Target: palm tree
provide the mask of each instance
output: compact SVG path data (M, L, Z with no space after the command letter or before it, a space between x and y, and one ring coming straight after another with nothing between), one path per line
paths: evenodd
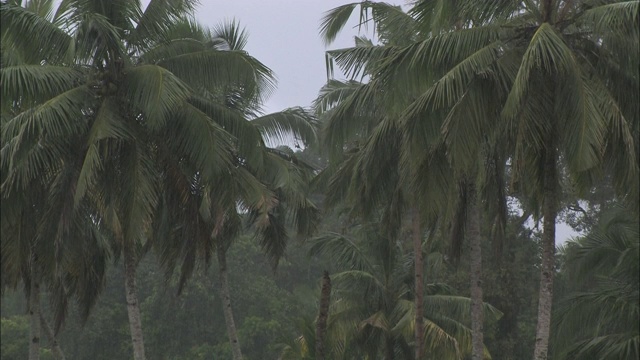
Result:
M287 225L294 225L298 234L309 234L315 226L318 211L309 199L307 185L314 170L302 162L287 147L271 148L266 144L276 142L300 141L307 146L316 141L315 118L302 108L293 108L265 115L260 114L261 97L247 97L233 87L219 89L215 94L202 88L202 94L194 99L194 105L207 114L234 139L233 167L207 181L201 175L198 169L173 164L166 169L167 182L161 202L159 216L154 222L154 235L161 262L170 274L181 261L181 274L179 292L192 273L199 259L208 267L212 252L216 253L225 320L234 359L242 359L242 354L233 314L228 279L227 251L241 231L243 219L249 224L275 268L284 253L288 237ZM242 52L247 40L247 32L235 21L218 26L210 33L192 28L183 30L182 35L189 33L191 38L200 38L203 43L215 41L230 51Z
M378 224L363 224L347 234L328 233L320 236L311 244L310 254L327 254L335 263L340 272L333 274L334 292L336 299L333 303L330 321L353 333L349 338L360 347L363 355L373 358L382 353L385 359L403 358L412 359L414 355L410 348L415 320L414 299L417 290L413 282L412 270L415 256L405 253L400 241L394 242L382 235ZM425 348L435 357L445 359L458 359L471 351L470 329L465 325L469 323L470 299L454 296L445 284L427 284L425 290L426 294L423 307L424 339ZM485 308L492 318L498 318L501 313L486 303ZM438 257L438 253L429 253L430 258Z
M382 49L373 53L366 65L351 66L340 62L340 51L329 51L327 57L332 58L354 79L344 84L333 79L322 89L316 104L318 111L325 114L325 141L331 151L329 173L335 168L339 168L331 183L329 192L336 196L329 196L329 204L344 200L346 193L354 206L354 213L366 218L383 204L392 204L386 209L385 227L390 233L397 232L401 222L399 215L406 211L411 218L415 261L415 283L417 288L415 302L415 357L420 358L423 354L422 289L424 281L421 251L426 212L418 198L405 199L405 194L415 192L400 180L402 173L399 165L402 136L397 122L398 110L402 108L403 101L391 104L378 95L385 91L377 91L374 81L359 83L355 81L355 77L367 75L375 79L376 67L384 54L384 48L373 46L372 42L364 38L356 38L356 50ZM368 8L372 8L374 16L385 19L375 23L381 41L391 43L406 42L416 35L412 27L414 21L398 7L368 2L361 4L361 21ZM322 20L321 28L326 41L331 42L358 4L349 4L329 11ZM416 167L411 167L410 178L415 178L417 173ZM355 97L358 93L367 94L360 100ZM333 68L333 61L329 61L329 73ZM435 220L430 217L429 225ZM344 186L339 190L341 181ZM348 151L342 154L346 146Z
M562 249L564 261L561 271L569 284L581 284L581 286L570 286L571 291L562 298L555 312L553 327L558 335L554 337L554 358L563 359L635 359L640 355L639 350L640 332L637 325L640 320L639 295L639 272L640 256L639 251L640 239L638 215L637 210L620 207L604 210L598 225L586 236L566 244Z
M219 102L256 104L272 85L271 71L245 52L233 50L223 41L212 41L202 29L187 18L193 8L192 1L165 2L152 0L143 12L139 2L64 1L54 12L54 22L49 22L27 9L11 4L2 4L2 48L12 50L2 54L3 109L12 105L17 111L3 123L3 136L6 140L3 157L10 164L11 180L2 185L26 187L32 179L41 177L60 164L75 164L80 169L67 178L70 189L63 208L77 209L85 199L90 199L93 207L113 236L117 250L123 254L128 309L135 359L145 359L135 276L135 269L143 241L150 238L151 224L158 208L159 190L168 173L181 180L195 173L206 183L211 183L222 174L234 172L234 137L219 124L229 118L228 111ZM72 163L70 154L80 159Z
M327 139L340 149L345 142L345 138L360 130L354 125L369 127L379 124L378 128L372 131L362 130L356 135L373 134L358 161L373 167L358 166L362 174L357 180L367 182L364 188L375 188L387 169L402 164L398 172L410 185L409 190L416 204L429 204L429 209L413 208L410 215L414 219L415 247L420 247L421 216L430 219L427 223L434 224L439 216L442 225L450 224L449 229L452 233L452 246L454 258L459 257L466 225L470 244L474 252L472 259L471 282L473 305L473 334L475 346L474 358L482 358L482 291L480 285L481 265L479 221L480 203L484 204L495 225L495 239L500 240L500 231L506 220L505 198L501 179L503 170L495 141L483 141L483 145L476 153L477 161L463 161L451 156L453 144L446 142L444 137L412 131L415 124L400 121L402 110L411 104L408 100L416 97L431 84L425 81L421 86L408 87L401 83L397 87L379 76L387 66L386 60L403 47L428 37L432 30L419 22L419 16L382 3L364 2L341 6L329 12L323 20L323 32L329 42L341 28L357 5L361 8L361 22L373 21L382 44L375 46L369 41L359 38L355 48L327 52L346 73L356 77L363 72L371 77L369 82L358 87L353 80L345 84L332 80L322 91L318 102L323 112L328 110ZM428 115L423 122L437 129L446 119L441 112ZM381 159L395 159L385 155L396 150L395 160L387 161ZM370 190L367 195L358 197L361 202L372 196ZM384 114L388 117L381 119L366 114ZM386 181L381 181L381 188L391 188ZM375 160L363 161L365 154ZM416 344L422 338L416 332ZM417 266L416 278L422 277ZM453 25L443 24L445 31ZM447 184L460 182L460 187ZM394 115L387 109L396 109ZM416 352L423 353L419 345ZM447 198L458 199L451 203Z
M493 78L493 94L505 94L500 102L503 134L510 137L515 150L512 158L514 182L519 182L524 193L542 203L544 221L543 252L535 359L546 359L548 344L554 269L555 227L557 208L555 201L558 185L557 164L561 157L574 181L584 186L592 172L602 166L603 155L613 160L620 190L626 194L623 184L634 184L638 167L632 130L637 122L637 113L628 102L628 93L620 93L621 86L631 93L637 93L637 56L609 57L621 50L620 43L638 43L637 23L625 11L637 12L637 2L596 6L587 2L543 1L539 3L506 3L491 9L461 10L459 16L467 24L466 29L435 37L422 43L431 45L430 54L449 45L451 40L466 42L470 46L450 55L460 60L446 59L456 65L418 99L406 115L414 119L439 107L433 100L449 91L444 102L454 106L448 116L453 120L460 116L455 107L481 112L476 99L465 99L465 94L484 78ZM451 140L477 142L468 129L485 129L489 117L467 116L469 126L458 134L445 128ZM402 55L415 59L426 54L416 47ZM433 56L420 64L442 65L444 60ZM613 67L617 69L619 77L610 75ZM615 26L605 29L603 25L615 22ZM622 144L614 149L612 143Z
M555 201L559 179L557 168L560 159L567 167L571 180L584 189L602 168L614 174L619 193L637 204L638 144L638 104L629 97L638 95L638 57L623 50L638 45L637 1L604 3L587 1L571 2L549 0L538 2L457 2L459 6L444 8L436 6L437 1L420 1L413 9L414 15L429 32L427 37L407 46L386 49L383 65L377 69L378 82L392 88L419 89L420 93L402 115L403 128L417 140L444 136L454 163L474 162L479 146L487 137L509 139L514 188L536 201L544 219L543 258L536 343L534 359L545 359L547 353L551 308L557 207ZM335 61L357 69L380 55L380 50L355 49L343 52ZM456 30L443 30L431 24L441 20L444 10L457 23ZM423 120L439 113L443 121L441 126ZM353 102L363 102L371 93L362 92Z
M61 328L65 319L69 302L74 299L80 308L81 320L86 320L105 283L106 263L110 255L106 234L99 224L99 218L87 212L89 204L85 203L77 210L63 208L66 191L68 195L68 180L70 172L77 171L77 167L62 166L52 169L46 178L30 180L28 193L12 184L12 173L8 171L9 163L3 158L1 162L2 180L2 221L0 227L3 237L1 250L2 294L8 288L15 289L20 282L24 283L30 319L30 359L37 359L40 353L41 328L52 339ZM54 313L54 326L53 331L41 312L41 292L48 289L51 294L50 299Z
M155 245L160 255L160 260L170 275L177 263L181 263L180 291L200 260L208 267L212 253L216 253L218 263L219 285L223 303L223 311L234 359L242 359L242 354L234 320L228 274L229 269L226 257L229 248L242 231L243 220L248 224L275 268L279 259L283 256L289 236L287 226L292 224L298 234L307 235L313 231L317 217L317 210L307 197L305 188L310 176L310 169L304 169L295 157L277 149L265 148L264 167L256 176L241 163L232 175L221 177L217 183L209 185L195 182L182 184L172 184L172 191L166 191L162 204L161 216L153 227L157 238Z
M53 155L60 152L53 144L43 141L38 142L38 148L20 153L17 158L12 158L10 152L16 139L9 136L9 122L24 110L25 106L41 97L42 93L25 93L17 98L12 97L11 86L5 86L3 90L1 133L2 147L0 154L2 213L1 281L2 293L8 288L16 288L20 281L24 284L30 318L29 359L37 359L40 354L41 329L47 335L55 355L59 358L65 358L55 339L65 320L69 302L74 299L79 306L82 321L86 321L105 283L106 263L110 255L105 232L97 214L90 212L91 200L84 201L75 209L66 205L70 193L71 177L79 171L77 154L73 154L69 163L57 163L40 176L26 175L31 172L34 159L43 154ZM35 69L41 60L39 54L24 52L18 47L12 47L9 52L2 51L2 82L11 81L10 72L18 67L33 70L35 76L46 75ZM58 15L51 12L51 2L36 2L25 3L26 9L42 17L43 21L52 22L59 21ZM41 294L44 288L50 292L50 299L54 314L54 328L50 326L41 311ZM3 27L2 43L3 49L7 46L5 34L8 30ZM2 10L3 20L6 14L4 6ZM67 140L71 142L78 140L73 137Z

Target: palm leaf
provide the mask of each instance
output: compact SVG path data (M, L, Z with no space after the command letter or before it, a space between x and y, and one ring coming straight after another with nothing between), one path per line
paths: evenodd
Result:
M26 63L38 63L43 60L45 60L50 63L56 63L64 60L68 62L73 50L73 44L71 36L50 22L30 11L19 6L2 3L0 7L1 14L0 18L3 24L1 34L3 44L10 44L18 49L22 55L29 59Z
M317 126L316 119L309 112L302 108L296 107L273 113L254 119L251 122L262 134L266 141L277 141L283 143L289 142L292 138L295 140L300 139L306 147L312 145L317 141L317 136L316 132Z
M136 24L135 29L131 35L130 43L144 49L149 43L161 41L165 40L165 36L176 22L182 20L194 10L197 2L192 0L151 0L143 12L134 13L134 18L132 19Z
M188 87L178 78L164 68L153 65L144 65L130 69L126 72L123 81L121 96L129 101L133 109L141 111L147 124L154 130L163 127L170 113L180 106L188 99L190 92Z
M359 246L353 242L353 240L346 236L338 233L326 233L312 239L311 245L309 249L309 255L323 255L328 256L342 266L365 271L372 271L373 267L367 258L367 254L363 253Z
M0 68L0 81L2 85L3 98L4 96L6 101L10 99L16 102L20 102L22 106L27 106L33 102L41 102L49 99L76 86L82 80L83 70L76 68L72 68L64 66L43 65L18 65Z

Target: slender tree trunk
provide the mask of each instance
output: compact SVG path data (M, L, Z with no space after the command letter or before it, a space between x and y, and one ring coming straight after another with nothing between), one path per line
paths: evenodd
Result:
M322 283L321 292L319 311L316 327L316 345L315 360L325 360L325 352L324 352L327 328L327 324L331 292L331 282L328 271L324 271Z
M423 314L424 292L423 265L422 242L422 230L421 225L420 212L418 208L414 207L412 210L412 229L413 243L415 262L415 359L419 360L422 358L424 351L424 329Z
M66 360L66 358L60 347L56 337L49 324L41 311L40 316L40 320L41 326L45 333L48 339L53 355L56 360Z
M220 292L222 296L223 311L229 339L234 360L242 360L243 358L238 337L232 309L228 279L228 272L226 258L226 250L223 245L219 242L217 246L217 254L219 269Z
M30 290L29 295L29 314L30 322L29 345L29 360L40 360L40 338L41 334L40 319L40 286L38 273L36 267L36 260L34 255L32 253L31 268Z
M134 359L137 360L146 360L143 337L141 315L138 298L136 279L136 257L134 253L134 250L131 245L124 244L123 250L125 277L125 288L130 331L133 345Z
M543 0L542 5L541 14L542 12L543 21L546 22L550 22L551 20L552 14L553 12L554 0Z
M471 265L470 274L471 309L472 345L472 360L483 360L484 356L483 333L483 324L484 320L483 305L482 280L482 261L481 246L480 223L480 212L477 193L475 184L471 184L470 188L469 201L468 233L470 248L470 267Z
M557 185L556 172L556 155L555 146L552 138L547 141L544 164L543 226L542 249L542 261L540 281L538 311L538 320L536 332L536 339L533 360L546 360L547 356L550 331L554 273L555 261L555 225L557 213L556 202L556 189Z

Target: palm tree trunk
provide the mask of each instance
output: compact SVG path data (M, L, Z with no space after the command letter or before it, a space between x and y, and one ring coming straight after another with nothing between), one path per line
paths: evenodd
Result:
M483 324L484 320L483 307L482 278L482 261L481 246L480 223L480 212L475 184L470 184L468 228L468 234L470 246L470 267L471 265L470 274L471 310L472 344L472 360L483 360L484 356L483 333Z
M543 0L541 12L543 19L544 22L550 22L553 9L554 1L552 0Z
M327 329L327 324L330 301L331 289L331 282L328 271L324 271L322 283L321 292L319 311L316 327L316 346L315 359L320 360L324 360L325 358L324 348Z
M557 213L556 204L556 155L555 146L551 137L547 142L544 164L543 226L542 249L542 261L540 281L538 311L538 320L536 332L536 339L533 360L546 360L547 356L550 331L554 273L555 261L555 225Z
M137 293L136 276L136 259L131 245L124 244L123 249L124 265L125 275L125 288L130 331L133 345L134 359L137 360L145 360L145 353L142 329L141 315Z
M217 247L217 254L219 269L220 292L222 296L223 311L229 339L234 360L242 360L243 358L239 342L231 304L230 291L228 281L228 272L226 258L226 250L219 240Z
M45 333L48 339L53 355L56 360L66 360L66 358L60 347L56 337L49 324L41 312L40 315L40 320L41 326Z
M423 304L424 300L424 290L422 244L422 234L420 214L418 207L414 207L412 210L412 231L415 262L415 359L420 360L423 354L424 342Z
M40 321L40 286L36 266L36 260L34 255L32 255L31 268L31 273L29 297L29 312L30 322L29 345L29 360L39 360L40 356L40 338L41 334Z

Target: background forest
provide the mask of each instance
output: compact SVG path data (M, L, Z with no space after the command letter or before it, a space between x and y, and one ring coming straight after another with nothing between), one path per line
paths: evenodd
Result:
M193 18L197 3L187 0L151 0L147 7L130 0L2 1L0 194L1 198L1 359L371 359L637 359L640 355L640 219L638 183L640 148L639 1L602 0L460 1L419 0L402 7L367 0L344 5L320 14L320 35L329 46L339 33L353 31L355 46L326 52L327 80L313 103L265 114L264 103L276 89L276 73L245 50L250 37L236 20L202 25ZM578 235L559 245L556 223L567 223ZM359 15L360 29L343 30L350 17ZM371 39L360 32L365 26L374 30Z

